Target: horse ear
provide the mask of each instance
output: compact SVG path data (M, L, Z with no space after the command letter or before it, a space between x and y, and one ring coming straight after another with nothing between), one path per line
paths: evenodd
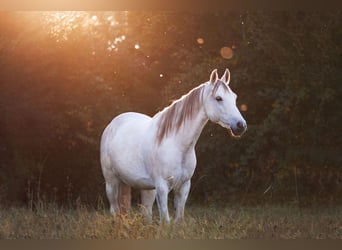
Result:
M218 78L217 69L215 69L211 72L210 79L210 83L216 83L216 82Z
M221 79L222 81L228 85L230 81L230 72L228 68L227 67Z

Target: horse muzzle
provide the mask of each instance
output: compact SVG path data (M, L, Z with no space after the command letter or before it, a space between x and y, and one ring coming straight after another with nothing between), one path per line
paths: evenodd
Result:
M243 135L246 131L247 129L247 125L245 121L238 121L234 126L230 126L231 133L233 136L234 137L239 137Z

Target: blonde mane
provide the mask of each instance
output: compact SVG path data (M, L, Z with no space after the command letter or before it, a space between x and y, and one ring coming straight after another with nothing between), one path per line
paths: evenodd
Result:
M199 111L202 100L203 85L201 85L191 90L188 94L184 95L179 99L173 102L172 104L161 111L160 116L158 123L157 138L157 143L160 144L162 140L170 134L179 130L186 121L193 119L194 115Z

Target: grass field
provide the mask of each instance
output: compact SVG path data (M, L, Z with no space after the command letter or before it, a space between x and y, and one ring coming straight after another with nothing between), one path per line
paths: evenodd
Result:
M283 206L277 205L249 206L241 206L228 204L222 205L213 204L209 206L189 204L186 208L184 225L180 226L172 224L165 226L159 225L157 218L150 224L144 224L143 219L135 209L130 215L114 219L108 212L106 208L92 208L81 206L75 209L62 208L52 204L41 204L34 209L15 207L0 209L0 239L7 239L227 239L254 239L258 238L269 239L342 239L342 207L300 208L294 205Z

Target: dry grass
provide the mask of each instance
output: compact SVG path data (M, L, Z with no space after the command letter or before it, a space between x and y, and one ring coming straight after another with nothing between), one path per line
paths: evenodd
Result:
M222 239L226 238L237 239L273 238L280 239L315 239L326 238L342 239L342 212L341 207L327 208L299 208L295 206L270 206L272 205L243 207L227 205L223 206L212 205L208 207L193 205L189 205L186 210L186 217L184 225L180 226L171 224L167 226L158 225L157 219L151 224L144 224L143 219L138 212L134 211L128 216L115 219L109 215L106 208L92 208L81 206L77 209L60 208L52 204L45 204L33 209L13 207L0 209L0 238L4 239Z

